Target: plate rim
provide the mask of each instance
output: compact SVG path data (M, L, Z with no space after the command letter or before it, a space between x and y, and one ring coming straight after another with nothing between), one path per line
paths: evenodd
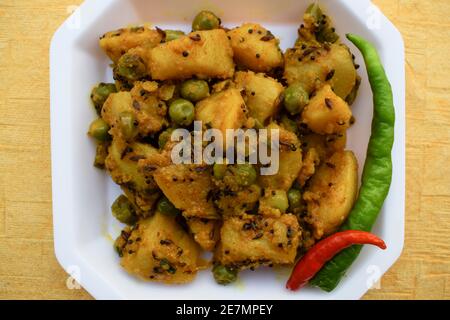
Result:
M95 299L125 299L124 294L112 286L81 256L74 243L75 236L67 226L67 222L63 218L64 204L60 201L62 193L70 193L70 182L63 181L61 173L68 164L62 164L57 153L64 147L59 134L59 129L62 125L59 120L66 117L57 106L63 102L61 93L69 89L64 87L64 81L60 81L64 75L58 68L61 59L65 59L66 63L70 63L70 54L63 57L57 55L61 44L68 43L76 38L77 32L67 32L68 18L55 32L50 42L50 110L52 185L52 202L54 245L56 259L66 272L80 283ZM402 116L397 118L396 125L396 137L394 147L396 151L397 161L400 165L393 174L393 180L400 184L401 188L395 191L401 194L402 201L399 205L401 209L398 223L401 223L400 234L396 237L397 242L391 255L390 262L386 263L381 273L380 277L397 262L402 253L404 247L405 227L405 180L406 174L405 157L406 132L405 69L404 65L405 57L405 52L403 39L401 33L385 15L381 14L382 25L395 41L397 66L396 74L402 75L401 79L394 84L398 87L394 95L396 102L396 112ZM375 6L370 0L348 0L340 2L343 5L355 8L365 8L370 3ZM367 292L367 288L362 288L354 291L352 295L344 298L353 299L359 299ZM88 8L93 4L94 0L87 0L76 9L89 12ZM72 266L79 266L83 271L83 278L77 278L77 270L73 270ZM107 7L116 0L103 0L101 5ZM321 299L329 299L328 295L324 292ZM107 285L109 290L104 290ZM97 6L99 1L94 2Z

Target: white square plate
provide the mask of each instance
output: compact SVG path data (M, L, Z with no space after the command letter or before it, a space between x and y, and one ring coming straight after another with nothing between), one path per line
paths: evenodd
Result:
M113 240L122 227L110 216L110 205L121 191L106 174L92 166L95 149L94 143L86 135L89 124L96 116L88 96L93 85L101 81L112 81L110 62L97 45L99 36L108 31L132 24L147 22L162 28L190 30L190 24L197 11L209 8L221 17L225 26L234 26L246 22L259 22L281 39L282 50L293 46L303 13L312 0L250 0L246 1L236 0L221 1L217 0L174 0L168 1L146 0L86 0L56 32L51 43L50 61L51 69L51 124L54 234L56 256L63 268L80 282L85 289L99 299L359 299L379 277L397 260L402 250L404 235L405 104L404 48L401 35L369 0L325 0L319 2L334 21L338 32L354 53L361 67L362 85L353 110L357 120L349 134L348 148L354 151L359 161L361 171L364 163L372 116L372 97L362 58L357 49L346 41L344 34L350 32L359 34L372 41L377 46L393 88L397 118L393 154L394 171L391 189L374 231L386 241L388 248L385 252L366 246L341 283L331 294L315 288L307 288L295 293L287 291L284 286L288 275L288 270L261 269L254 272L243 272L238 283L225 287L215 284L210 272L201 272L192 284L180 286L171 286L142 282L128 275L119 265L119 260L112 247Z

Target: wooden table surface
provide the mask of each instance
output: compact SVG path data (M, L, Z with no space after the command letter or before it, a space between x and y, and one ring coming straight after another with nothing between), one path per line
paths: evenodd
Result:
M54 31L68 16L71 6L81 4L82 0L0 0L0 156L0 299L91 299L90 295L82 289L69 290L66 283L68 277L55 259L53 247L49 112L49 44ZM392 20L402 33L406 47L407 100L406 227L405 247L401 257L382 279L380 289L369 290L364 299L450 299L450 165L447 166L450 154L450 63L449 54L450 2L446 0L374 0L380 9Z

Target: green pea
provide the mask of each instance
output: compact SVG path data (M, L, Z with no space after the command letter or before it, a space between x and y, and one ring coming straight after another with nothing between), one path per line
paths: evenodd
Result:
M158 138L158 144L161 149L163 149L167 142L168 142L171 140L171 136L174 130L173 128L169 128L160 134Z
M88 134L97 140L101 142L109 140L110 138L109 132L110 128L108 124L101 118L98 118L91 123Z
M233 172L235 176L237 183L242 186L249 186L253 184L256 180L257 178L257 174L255 168L250 164L239 164L234 167L234 168Z
M157 207L157 209L160 213L168 215L175 216L180 214L180 210L175 207L164 195L158 202Z
M110 144L110 142L99 142L97 145L95 158L94 161L94 166L99 169L104 169L105 167L105 162L108 155L108 148Z
M237 279L238 272L236 269L228 267L221 265L217 265L213 267L213 274L215 281L219 284L223 285L227 285L236 281Z
M216 164L218 163L214 164L213 169L214 178L218 180L222 180L224 177L227 170L227 165L225 164Z
M303 109L309 102L309 96L308 94L300 83L294 83L287 88L284 93L284 105L286 109L289 113L293 115L301 113Z
M181 37L185 35L186 34L182 31L176 30L164 30L165 34L165 42L169 42L180 38Z
M145 64L141 57L134 54L130 54L126 53L119 60L115 69L117 75L124 78L129 81L136 81L143 78L147 75L147 69Z
M289 207L292 208L297 208L301 207L302 203L302 195L300 191L300 190L291 188L288 192L287 195L289 202Z
M138 132L136 124L136 120L134 115L132 112L128 111L123 111L119 116L120 124L120 128L125 139L127 140L131 140L135 138L137 136Z
M115 201L111 207L112 213L115 218L119 221L128 225L132 225L136 223L137 221L137 217L134 209L133 206L126 196L122 195L115 200Z
M339 38L338 34L335 32L334 28L328 26L319 30L316 34L316 40L322 43L328 42L329 43L335 43Z
M268 199L268 204L272 207L278 209L282 212L284 213L289 207L289 202L288 197L285 191L281 190L276 190L278 191L272 191L272 193Z
M197 14L193 21L192 27L193 31L204 30L210 30L219 28L219 27L221 23L220 19L213 13L210 11L201 11L201 12Z
M203 80L202 80L190 79L192 80L185 81L181 86L181 96L184 98L193 102L197 102L209 96L209 87L207 82Z
M194 120L195 114L195 110L194 106L190 101L183 99L175 99L170 105L169 109L169 113L170 117L176 124L184 126L189 126Z
M94 87L91 93L91 99L98 114L99 116L101 113L101 111L104 104L107 99L111 93L116 93L117 91L115 84L107 83L100 83L98 86Z
M123 257L123 248L125 247L126 243L125 239L120 235L119 236L115 241L113 246L115 250L119 257Z

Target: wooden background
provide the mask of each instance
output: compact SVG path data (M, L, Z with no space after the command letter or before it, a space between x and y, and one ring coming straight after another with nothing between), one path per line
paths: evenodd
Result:
M50 39L56 29L68 17L68 7L79 4L82 0L0 0L0 255L0 299L92 299L84 290L69 290L66 285L67 276L55 259L53 248L49 117L49 85L48 56ZM448 162L450 154L450 41L450 2L446 0L375 0L375 2L400 30L404 37L406 49L407 101L407 131L406 232L405 247L401 258L382 279L380 288L366 293L365 299L450 299L450 166Z

